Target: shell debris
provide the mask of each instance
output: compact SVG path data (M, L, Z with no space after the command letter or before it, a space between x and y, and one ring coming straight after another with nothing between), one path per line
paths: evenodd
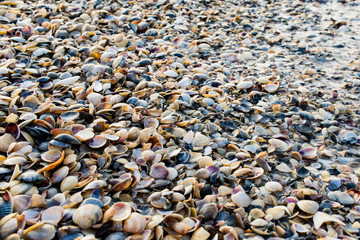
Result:
M0 1L0 239L9 240L21 239L36 240L102 239L106 240L153 239L229 240L252 239L358 239L360 226L360 163L360 113L359 109L360 79L359 41L360 15L358 1L278 1L152 0L26 1Z

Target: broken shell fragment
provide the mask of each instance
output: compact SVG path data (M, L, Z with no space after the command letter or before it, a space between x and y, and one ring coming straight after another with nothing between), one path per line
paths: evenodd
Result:
M317 212L314 216L313 218L314 226L315 229L319 229L324 223L333 222L334 222L340 225L345 225L342 221L326 213L322 212Z

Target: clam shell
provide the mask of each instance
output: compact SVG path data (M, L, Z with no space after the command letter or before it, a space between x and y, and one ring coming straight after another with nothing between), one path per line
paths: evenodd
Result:
M206 221L210 220L214 220L216 217L218 213L218 208L216 204L214 203L210 203L203 205L199 212L200 215L202 215L204 220Z
M265 212L267 216L269 215L270 217L266 217L267 219L269 218L271 220L277 220L283 217L284 215L285 217L285 210L283 208L273 207L275 208L270 208L265 211Z
M118 222L122 221L128 218L130 215L132 211L130 204L123 202L117 202L108 209L104 214L104 218L103 223L105 219L107 219L111 218L113 221Z
M94 132L87 130L82 130L78 132L75 135L76 138L81 142L87 141L91 139L95 136Z
M275 192L282 191L283 188L281 184L277 182L273 181L269 181L271 182L267 182L265 185L265 189L269 191L270 192Z
M107 139L106 137L101 135L96 135L98 136L95 136L89 140L89 146L92 148L99 148L103 147L107 143Z
M146 222L145 217L138 213L131 213L130 217L124 221L123 229L125 232L132 233L141 233L145 230L146 224Z
M2 221L4 222L0 225L0 237L3 238L4 238L9 235L17 231L18 229L18 222L16 218L9 215L6 216L12 217L10 219L6 219L6 221ZM3 217L2 220L5 220Z
M248 195L244 192L239 192L231 196L232 201L239 207L244 207L244 208L248 207L251 203L251 200Z
M263 219L259 218L254 220L250 223L250 224L255 227L263 227L269 224L269 222Z
M269 83L268 84L264 86L264 88L268 93L272 93L276 92L276 91L279 87L279 85L280 84L271 82Z
M66 191L71 190L78 186L79 182L78 183L78 178L74 176L69 176L65 178L64 178L61 183L60 188L61 192L65 192Z
M24 211L30 208L31 198L27 195L18 195L12 198L14 203L13 208L14 206L14 212L22 213Z
M63 154L59 151L57 150L50 150L46 152L45 151L42 155L41 153L41 158L43 161L52 163L57 161L60 157L61 159L61 154Z
M3 163L5 165L24 165L26 164L28 160L24 157L20 156L13 156L15 157L10 157L6 159Z
M41 219L43 222L51 224L56 225L60 222L64 214L64 211L62 207L58 206L52 206L54 207L47 208L43 213L42 211Z
M278 139L270 139L268 142L270 146L270 148L273 148L275 152L276 151L281 152L285 152L289 150L291 147L292 146L283 141Z
M251 210L249 214L249 217L251 217L251 219L255 219L262 218L266 215L265 214L261 209L255 208Z
M77 208L72 217L73 222L80 227L80 228L85 230L90 228L100 221L102 219L103 215L101 208L95 205L91 204L87 204Z
M40 239L45 240L49 240L53 239L56 233L56 229L54 225L49 224L42 222L40 222L30 227L24 231L24 233L25 239L32 240L36 240Z
M315 159L317 156L317 149L312 147L307 147L302 149L298 152L301 154L302 158L307 159Z
M158 164L153 164L151 167L149 175L154 178L157 179L164 179L168 177L169 173L169 171L165 165L166 164L160 163L156 163Z
M302 224L297 223L293 223L291 228L295 230L296 232L301 233L306 233L310 231L309 229Z
M253 85L254 84L250 81L241 81L243 82L239 82L237 85L237 89L239 90L243 90L251 88Z
M309 200L301 200L297 202L297 206L303 211L310 214L315 214L318 210L319 208L319 204L317 202Z
M69 167L68 166L64 166L58 169L53 173L51 177L51 181L55 184L62 182L64 178L68 175L69 171Z
M210 139L209 138L202 134L197 132L194 137L192 141L192 143L193 147L198 148L204 147L205 146L209 144L210 143Z

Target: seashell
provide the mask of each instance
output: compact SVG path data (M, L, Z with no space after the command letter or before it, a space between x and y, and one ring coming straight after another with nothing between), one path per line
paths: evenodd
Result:
M203 216L204 221L212 220L216 220L215 219L218 213L218 208L216 204L214 203L207 203L209 204L204 204L201 209L200 208L199 214Z
M125 240L127 238L127 234L123 232L112 232L114 233L110 233L105 239L106 240ZM82 237L82 236L83 235L79 236Z
M26 164L28 160L24 157L20 156L12 156L14 157L9 157L2 163L5 165L22 165Z
M55 184L62 182L66 176L68 176L69 171L69 167L68 166L64 166L58 169L53 173L51 177L51 181Z
M154 118L148 118L144 120L144 127L146 128L157 129L159 125L159 123L158 119Z
M45 81L39 82L39 88L45 91L51 90L52 89L54 85L53 81L49 80L47 81Z
M347 193L348 194L353 198L355 202L358 202L360 199L360 190L359 190L355 188L348 190Z
M250 226L259 227L263 227L267 225L268 225L268 221L267 221L263 219L259 218L254 220L250 223L252 225Z
M91 139L89 141L89 146L92 148L99 148L103 147L107 143L107 139L106 137L101 135L96 135L98 136L95 136Z
M22 183L18 183L20 184L17 184L11 187L9 191L10 192L12 196L20 195L21 194L25 194L32 186L32 184Z
M349 205L354 203L355 202L354 198L353 198L347 193L345 192L341 192L337 194L337 198L340 203L344 205Z
M314 214L318 211L319 207L319 204L317 202L309 200L301 200L297 202L298 207L303 211L310 214Z
M266 218L269 220L277 220L283 217L284 215L285 217L285 210L283 208L279 208L275 207L274 208L270 208L265 211L266 215Z
M225 186L219 186L218 191L218 195L221 196L226 196L231 194L232 190L232 188Z
M80 79L80 76L73 76L75 77L71 77L63 79L55 83L55 87L62 86L69 86L73 84L78 80Z
M21 214L24 211L30 208L31 198L29 196L25 195L18 195L14 197L13 198L13 203L14 201L13 208L14 212L17 212Z
M39 240L37 239L49 240L53 239L56 233L56 229L55 226L42 222L40 222L30 227L24 231L24 238L27 240Z
M260 168L257 168L255 167L251 169L249 168L240 168L236 170L233 174L236 177L243 179L255 179L261 177L264 173L264 169Z
M85 230L90 228L100 221L102 219L103 215L101 208L95 205L91 204L87 204L87 205L80 206L73 214L72 219L75 224L80 227L80 228Z
M243 90L251 88L253 85L254 84L250 81L242 81L237 84L237 89L239 90Z
M79 182L78 183L78 178L74 176L69 176L65 178L64 178L61 183L60 188L61 192L65 192L66 191L71 190L78 186Z
M266 187L264 188L270 192L275 192L282 191L283 188L281 184L277 182L273 181L269 181L271 182L267 182L264 187Z
M146 150L142 152L141 155L144 159L146 161L150 162L154 160L156 156L156 155L153 151L149 150Z
M299 151L300 155L301 153L302 158L307 159L315 159L317 156L317 149L312 147L306 147L308 148L304 148Z
M157 179L164 179L168 177L169 173L169 171L165 165L166 164L160 163L155 163L157 164L153 164L151 167L149 175L154 178Z
M169 173L167 177L165 178L168 180L174 180L178 175L178 171L174 168L171 167L167 168L167 169Z
M46 207L46 206L45 196L44 195L34 194L31 198L31 208L41 208Z
M16 217L16 214L10 214L3 217L0 222L0 238L2 239L13 233L15 233L18 229L18 221Z
M204 156L202 157L197 160L197 165L198 163L199 168L204 168L208 166L213 166L213 161L211 157L208 156Z
M118 222L122 221L128 218L130 215L132 211L131 205L125 202L118 202L113 205L107 210L105 211L104 215L103 222L105 222L109 219L114 220L112 221Z
M165 71L163 74L168 77L176 78L180 75L178 73L172 70L167 70L169 71Z
M173 230L182 235L195 231L199 226L200 225L200 221L198 219L194 218L187 217L178 222L175 222L172 226Z
M122 191L128 189L131 185L133 181L133 178L131 174L129 173L124 173L126 174L122 174L115 182L116 183L111 190L111 191L116 192Z
M209 178L211 176L211 172L206 169L202 168L198 170L197 170L194 176L198 178L205 179Z
M3 152L7 152L8 150L9 145L14 142L16 142L16 140L10 133L6 133L0 137L0 151Z
M51 224L56 226L61 220L63 218L64 212L63 208L59 206L52 206L54 207L47 208L41 215L41 219L43 222Z
M154 215L154 217L153 215L151 219L147 224L146 229L153 229L159 225L159 224L163 222L164 217L161 215Z
M8 155L12 153L15 153L22 154L26 155L32 152L33 150L33 148L29 142L19 142L15 143L11 143L8 150Z
M291 169L288 165L284 163L280 163L280 164L276 166L276 169L281 172L287 173L291 173L293 169Z
M98 188L102 188L106 186L108 184L103 180L96 180L94 181L93 181L88 184L84 187L83 191L92 190Z
M65 122L72 121L79 117L80 113L76 111L67 111L63 113L60 116L61 119Z
M249 214L249 216L251 219L255 219L262 218L266 215L265 214L261 209L255 208L256 209L252 209Z
M184 218L183 216L179 214L173 214L175 213L171 214L165 216L163 221L165 225L169 227L170 228L172 228L173 227L175 223L182 221Z
M191 240L205 240L209 238L210 237L210 233L206 231L203 227L201 227L194 231L194 232L191 237Z
M49 52L50 51L45 48L39 48L35 50L32 54L32 55L37 57L48 54Z
M245 208L247 207L251 204L251 200L248 195L244 192L239 192L237 193L232 195L231 198L234 203L239 207L243 207Z
M339 137L340 141L345 144L353 144L357 143L359 138L356 133L355 133L351 131L344 131L340 133L338 137Z
M291 147L292 146L283 141L278 139L270 139L268 142L270 146L268 150L269 153L274 151L281 152L285 152L289 150L290 150Z
M219 231L224 234L223 239L226 240L238 240L238 234L236 230L232 227L228 226L223 226L221 227L220 227Z
M73 136L68 134L60 134L56 136L52 139L54 140L62 142L67 144L74 145L78 145L82 144Z
M20 136L20 130L17 124L15 123L8 123L5 129L5 133L7 133L14 137L12 138L18 139Z
M197 132L194 137L192 141L192 143L193 147L198 148L204 147L205 146L209 144L210 143L210 139L202 134Z
M307 232L311 231L302 224L297 223L293 223L291 227L291 229L292 229L297 232L300 233L309 233Z
M89 130L82 130L78 132L75 135L76 138L81 142L88 141L94 137L95 136L94 132L93 132Z
M315 229L319 229L324 223L333 222L338 223L340 225L345 225L342 221L326 213L322 212L317 212L314 216L313 218L314 226Z
M6 240L20 240L21 238L19 234L15 233L14 233L12 234L11 234L5 238L3 239Z
M43 161L52 163L57 161L57 160L61 158L61 154L62 154L60 151L56 150L50 150L46 152L45 151L42 155L41 153L41 158Z
M279 87L279 83L269 82L271 83L269 83L263 87L268 93L272 93L276 92L276 91Z
M136 212L132 213L131 213L130 217L125 220L124 222L123 229L125 232L132 233L141 233L145 230L146 224L146 222L145 217L138 213L134 213Z
M10 193L11 192L6 191L5 192L0 200L0 219L1 219L5 216L13 212L13 199Z

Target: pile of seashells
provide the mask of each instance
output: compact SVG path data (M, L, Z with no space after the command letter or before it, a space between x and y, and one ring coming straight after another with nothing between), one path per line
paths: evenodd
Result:
M146 0L134 1L116 0L32 1L4 0L0 5L0 239L9 240L90 240L94 239L117 240L175 240L179 239L202 240L210 239L221 240L339 239L356 240L360 234L360 210L359 117L360 69L358 41L360 22L359 3L355 1L285 1Z

